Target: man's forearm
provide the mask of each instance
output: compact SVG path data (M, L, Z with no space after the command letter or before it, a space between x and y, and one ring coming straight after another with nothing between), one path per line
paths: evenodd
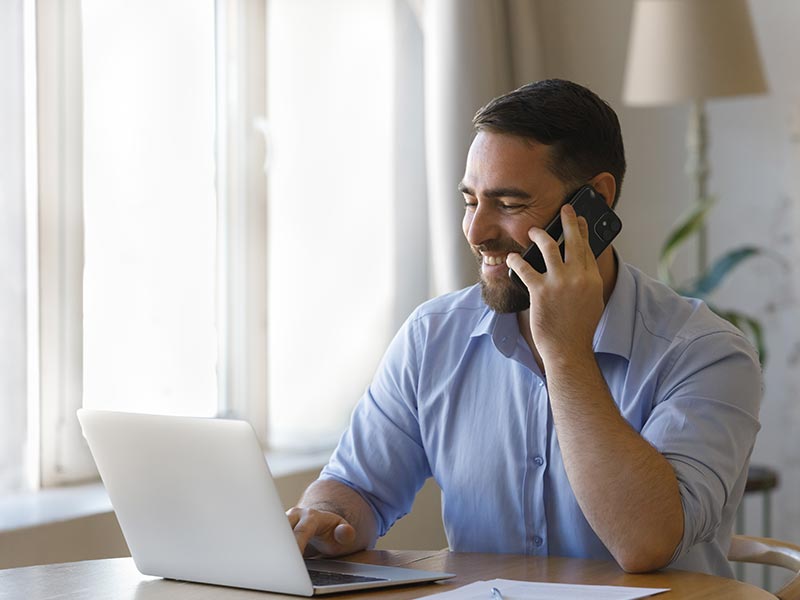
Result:
M300 508L307 508L334 513L342 517L352 525L356 532L356 537L352 545L352 552L373 546L377 538L377 524L372 510L360 495L349 487L339 482L330 480L317 480L307 488L297 505Z
M567 475L580 506L589 523L620 565L627 571L647 571L665 567L682 537L684 517L677 479L669 462L630 426L620 413L592 354L587 354L577 360L558 360L546 365L551 406L556 430Z

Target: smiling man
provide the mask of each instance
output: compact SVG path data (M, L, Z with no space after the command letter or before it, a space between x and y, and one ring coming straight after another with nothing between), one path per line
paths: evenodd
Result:
M422 483L433 475L442 490L444 524L451 550L556 555L616 560L625 570L639 573L668 566L732 576L725 558L757 430L761 383L756 353L743 335L697 300L683 298L622 261L612 246L595 258L589 248L587 223L563 202L577 189L589 183L611 206L617 202L626 168L619 122L613 110L590 90L560 79L532 83L489 102L473 119L476 131L459 188L465 202L463 232L479 264L480 284L426 302L413 313L395 337L328 465L288 515L301 549L333 556L369 547L409 510ZM531 242L541 250L548 270L542 275L519 256ZM544 228L559 212L564 226L565 258ZM524 288L509 279L509 267L521 277Z

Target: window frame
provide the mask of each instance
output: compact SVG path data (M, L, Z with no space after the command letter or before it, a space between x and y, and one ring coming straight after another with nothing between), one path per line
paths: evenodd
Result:
M27 490L39 489L41 482L40 429L39 340L40 332L38 316L40 296L38 282L39 250L38 207L34 199L38 198L38 125L37 112L27 108L35 105L38 93L37 76L37 38L36 5L32 0L25 0L23 4L23 33L24 109L25 221L26 324L26 445L24 470Z
M216 0L217 143L218 261L218 380L220 416L244 419L251 423L263 448L269 448L267 403L267 239L267 184L265 167L267 159L266 94L266 0Z
M36 222L38 259L37 285L38 301L34 314L38 324L37 338L28 342L38 348L37 384L29 390L29 406L38 407L38 424L39 482L43 488L97 478L96 468L82 436L75 413L82 403L82 322L83 301L82 278L83 262L82 131L81 18L80 3L67 3L54 0L41 0L35 3L36 21L36 66L37 194L25 200L36 208L30 211Z
M84 257L82 127L82 58L81 3L55 0L25 1L26 53L26 107L37 106L35 111L26 110L26 202L28 305L28 477L31 488L59 486L95 479L99 477L75 414L82 405L83 369L83 272ZM246 419L253 425L262 445L267 448L266 349L266 208L265 148L266 54L264 38L266 11L265 0L215 0L215 44L217 143L215 148L217 175L217 288L218 416Z

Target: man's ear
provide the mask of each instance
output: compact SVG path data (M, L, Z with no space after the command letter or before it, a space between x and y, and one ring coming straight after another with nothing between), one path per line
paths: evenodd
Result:
M616 182L614 176L608 172L602 172L593 177L589 182L595 190L603 196L608 206L611 207L615 199L616 191Z

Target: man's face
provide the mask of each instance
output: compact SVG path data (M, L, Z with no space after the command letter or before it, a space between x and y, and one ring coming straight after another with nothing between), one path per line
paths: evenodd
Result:
M459 186L465 200L465 212L462 225L464 234L479 264L483 300L496 312L518 312L529 308L529 296L527 290L519 287L509 278L505 258L509 252L523 253L530 243L527 231L533 226L544 228L556 215L568 191L566 185L549 171L548 165L549 147L512 135L482 131L476 136L469 150L464 178Z

